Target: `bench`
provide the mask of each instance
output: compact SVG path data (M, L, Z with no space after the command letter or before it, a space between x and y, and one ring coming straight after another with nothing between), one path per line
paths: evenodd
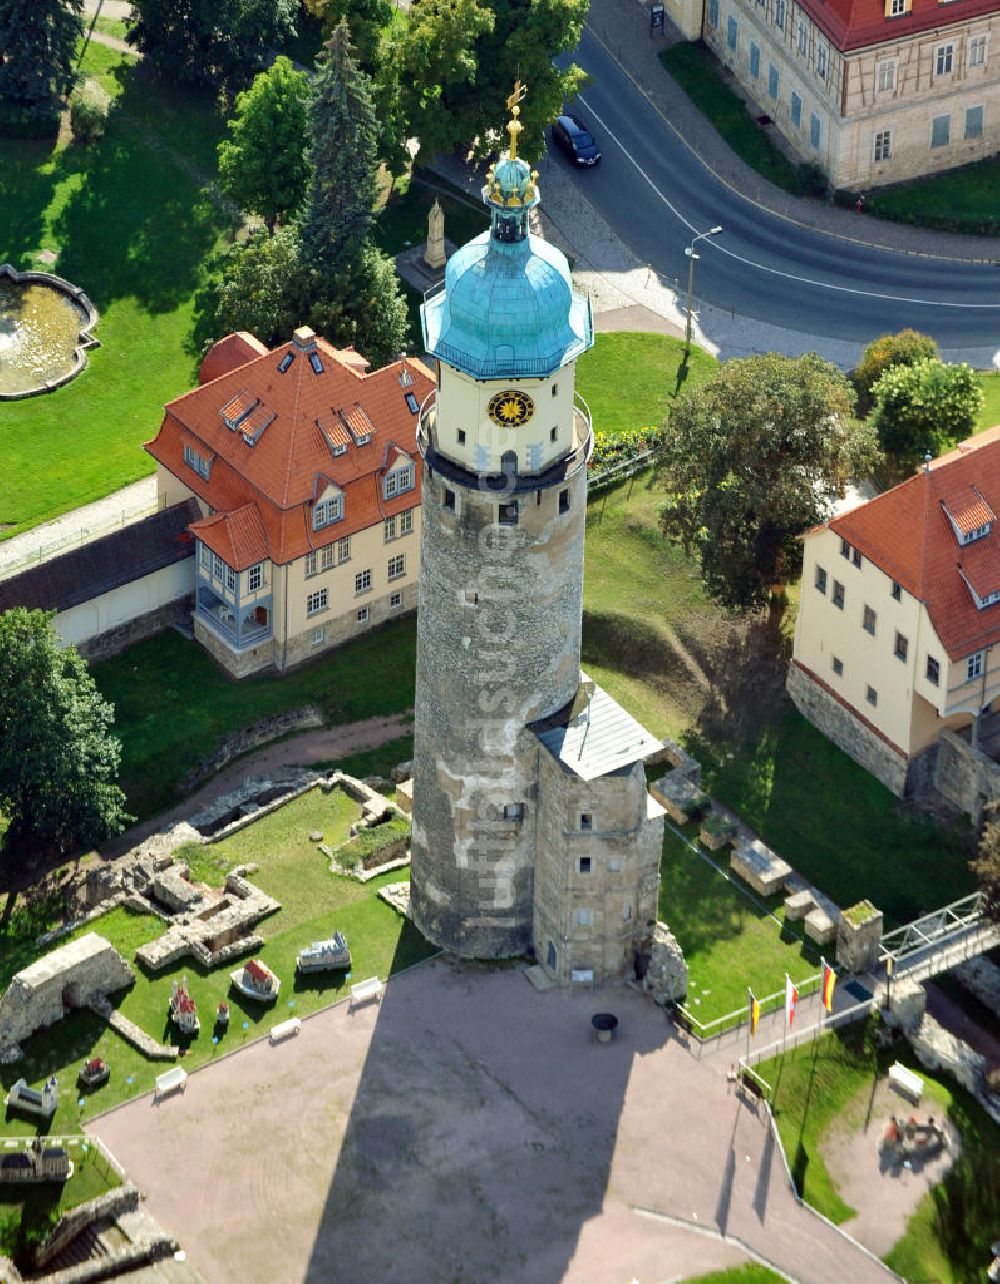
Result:
M384 986L378 977L375 976L353 984L350 991L349 1010L372 999L379 1000Z
M154 1098L164 1095L179 1089L183 1091L188 1077L186 1072L181 1066L176 1066L156 1077L155 1084Z
M301 1026L301 1018L293 1017L276 1025L271 1029L269 1037L272 1045L282 1041L299 1033Z
M890 1085L903 1095L911 1099L914 1103L918 1103L922 1094L924 1083L922 1078L900 1063L896 1062L890 1067L888 1076Z

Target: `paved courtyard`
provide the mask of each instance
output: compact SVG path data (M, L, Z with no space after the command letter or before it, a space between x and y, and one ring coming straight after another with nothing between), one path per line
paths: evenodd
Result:
M344 1004L306 1021L298 1038L276 1047L258 1044L191 1076L185 1093L155 1105L144 1097L92 1125L148 1195L150 1211L179 1238L209 1281L390 1281L649 1282L687 1277L745 1260L742 1242L800 1281L864 1283L893 1277L844 1237L796 1203L764 1120L732 1094L721 1057L699 1061L680 1043L663 1013L628 989L604 991L599 996L533 991L518 968L491 971L436 961L391 981L381 1003L349 1012ZM589 1018L599 1005L619 1015L620 1035L610 1046L594 1042Z

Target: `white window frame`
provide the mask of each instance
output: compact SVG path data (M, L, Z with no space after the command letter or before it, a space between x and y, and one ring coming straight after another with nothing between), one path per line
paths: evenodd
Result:
M349 560L351 555L350 550L351 541L349 536L338 540L337 545L337 565L341 565Z
M797 27L797 47L798 53L802 56L806 56L808 49L808 28L805 18L800 17Z
M884 93L894 91L896 86L896 76L897 60L893 58L879 61L877 65L877 92Z
M402 593L397 591L390 595L390 610L397 610L402 608Z
M816 70L817 74L820 78L825 80L827 76L829 51L828 46L824 43L819 43L816 49Z
M223 581L225 569L225 564L222 558L217 554L213 552L212 557L212 570L213 578L217 580L221 583Z
M305 578L310 578L314 576L318 573L318 553L314 550L306 554L304 572Z
M954 74L954 43L948 42L937 46L935 54L935 76L937 77Z
M387 565L387 578L391 582L404 577L406 573L406 554L398 554L389 559Z
M333 568L335 559L335 548L332 543L323 547L321 551L321 571L326 572Z
M412 533L413 527L413 510L409 509L399 514L399 533L401 537Z
M575 925L579 927L591 927L593 921L591 909L586 907L579 907L575 912Z
M397 520L395 515L384 519L384 526L383 537L385 543L391 542L397 538Z
M368 568L355 574L355 595L360 595L371 591L372 585L372 570Z
M368 622L370 617L369 607L365 606L366 607L359 608L356 613L356 622L359 624L363 624Z
M967 682L974 681L982 676L984 669L984 651L981 650L967 657Z
M903 16L907 13L906 0L890 0L889 11L888 16L893 17Z
M263 586L263 563L259 563L248 568L247 575L247 589L248 593L258 592Z
M873 147L873 161L877 164L885 162L891 159L891 128L875 132Z
M969 38L967 66L971 69L986 66L988 54L988 34L978 34Z
M337 495L317 502L313 512L313 529L318 530L343 519L343 495Z
M325 611L328 607L328 591L325 587L307 595L306 603L306 610L307 618L314 616Z
M784 32L786 20L786 0L775 0L774 19L776 27Z
M211 569L211 559L212 555L207 545L202 542L200 544L200 566L203 571L210 573Z
M863 630L875 638L877 630L877 611L868 604L864 604L863 609Z
M183 456L185 464L207 481L210 473L210 465L209 460L188 444L183 445Z

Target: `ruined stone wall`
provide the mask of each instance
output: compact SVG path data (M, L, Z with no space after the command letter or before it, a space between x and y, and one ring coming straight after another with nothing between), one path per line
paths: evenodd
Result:
M796 663L789 665L786 687L793 704L812 724L845 753L898 796L906 794L908 762L906 755L890 745Z
M968 814L976 828L981 824L985 804L1000 801L1000 765L950 730L943 730L939 739L934 780L935 787L942 796Z
M162 632L176 623L183 623L189 620L194 606L194 594L187 594L183 597L157 608L95 636L77 643L77 649L84 658L92 662L109 658L137 643ZM58 629L58 616L56 623Z
M648 936L657 913L658 874L663 832L662 809L649 816L643 764L587 782L572 774L542 746L538 747L539 798L533 932L536 957L551 977L567 984L574 969L592 969L597 982L619 979L632 967L636 940ZM592 819L590 830L580 826L584 814Z
M524 726L563 707L575 694L579 683L586 478L584 462L558 486L518 495L518 525L499 525L497 497L447 482L425 466L416 685L412 865L412 900L415 923L434 943L465 956L492 957L522 954L531 942L533 869L538 801L535 788L537 740ZM504 807L523 808L523 815L504 815Z

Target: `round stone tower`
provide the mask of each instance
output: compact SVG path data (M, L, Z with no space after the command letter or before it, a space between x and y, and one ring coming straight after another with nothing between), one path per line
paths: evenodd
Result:
M492 227L450 258L443 287L421 308L426 351L438 360L437 389L421 408L418 439L424 463L416 689L411 897L415 922L431 941L466 957L500 957L524 953L531 945L538 788L538 740L527 725L549 717L575 700L579 685L587 463L592 445L590 414L573 386L575 359L593 343L589 301L573 292L567 261L559 251L528 233L529 212L539 201L535 175L516 153L518 125L515 95L510 154L492 169L483 193Z

